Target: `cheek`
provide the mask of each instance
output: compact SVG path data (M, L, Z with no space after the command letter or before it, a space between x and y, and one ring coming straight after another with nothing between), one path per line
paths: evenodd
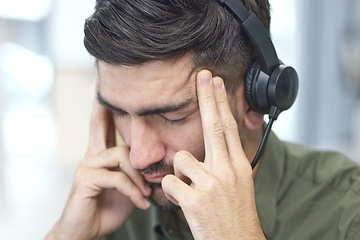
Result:
M191 124L188 124L181 128L176 131L169 132L167 135L167 139L166 141L167 145L167 149L168 159L172 159L176 152L181 150L185 150L189 152L199 161L203 161L205 156L204 141L203 133L200 120L199 121L195 121Z
M204 141L203 132L200 124L197 129L193 129L193 131L188 132L187 136L184 137L184 148L178 150L185 150L189 152L199 161L203 162L203 161L205 157L205 152Z

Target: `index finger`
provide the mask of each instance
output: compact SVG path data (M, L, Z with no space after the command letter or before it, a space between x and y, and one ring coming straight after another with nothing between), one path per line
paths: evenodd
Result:
M197 78L197 91L200 111L205 143L205 162L208 163L216 169L220 167L224 167L229 161L225 159L229 158L228 157L227 148L224 135L224 130L218 111L213 87L212 75L210 71L206 70L203 70L198 73ZM220 161L216 159L221 159Z

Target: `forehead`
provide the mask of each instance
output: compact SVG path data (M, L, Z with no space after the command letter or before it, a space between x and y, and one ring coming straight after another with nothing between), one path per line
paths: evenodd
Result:
M178 60L160 61L155 61L146 63L141 65L129 66L107 64L107 63L100 61L98 65L98 75L99 81L97 91L108 101L112 104L127 111L137 111L141 108L148 106L153 108L155 104L160 106L165 103L177 103L189 98L195 98L196 93L195 82L195 78L196 72L190 55L186 55Z

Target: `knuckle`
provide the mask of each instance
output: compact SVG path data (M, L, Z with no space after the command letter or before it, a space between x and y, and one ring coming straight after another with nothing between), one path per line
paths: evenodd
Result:
M206 91L204 92L198 96L199 100L205 102L213 102L215 99L215 97L213 93L209 91Z
M93 179L92 175L94 175L95 174L92 169L85 167L81 167L77 169L74 179L74 183L73 183L75 187L88 186L90 186Z
M228 104L228 100L226 96L220 96L222 97L217 97L216 99L217 103L222 104L220 105Z
M237 186L238 184L241 180L241 179L238 174L238 173L235 172L234 169L230 169L232 170L227 172L226 184L233 187Z
M87 175L87 171L84 167L80 167L80 169L79 167L75 175L75 183L80 183L84 181L84 178L85 180Z
M217 178L213 176L209 176L207 179L205 186L205 191L208 192L214 192L218 191L215 189L219 188L220 185L221 187L221 183Z
M237 123L234 118L228 118L223 121L223 126L227 129L236 131L238 130L238 126Z
M222 135L224 131L223 125L222 124L218 122L215 122L209 125L209 130L215 134L218 135Z

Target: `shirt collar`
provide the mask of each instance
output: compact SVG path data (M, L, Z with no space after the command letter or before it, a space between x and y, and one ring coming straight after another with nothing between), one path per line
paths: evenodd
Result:
M183 233L181 229L182 225L184 225L185 227L185 223L182 223L179 217L175 211L163 210L161 207L153 206L149 209L152 211L153 220L152 218L152 226L158 238L158 239L181 240L184 233ZM186 230L190 232L190 230L186 224L186 226Z
M284 150L281 146L281 142L275 135L273 132L271 132L264 150L264 153L257 173L254 180L255 190L255 198L257 209L258 214L261 225L265 235L269 238L274 234L276 221L277 207L276 208L277 201L276 199L277 191L283 176L284 165L285 159Z

